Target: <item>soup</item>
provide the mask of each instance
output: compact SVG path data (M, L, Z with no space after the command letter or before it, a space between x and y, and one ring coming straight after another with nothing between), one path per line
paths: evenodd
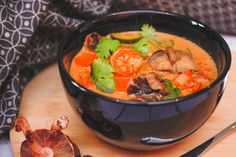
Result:
M151 26L147 24L143 24L140 31L120 32L108 34L107 36L102 36L95 32L87 35L82 48L74 57L70 66L70 76L81 85L97 93L111 97L125 100L140 101L156 101L172 99L183 96L189 95L209 86L217 77L217 68L212 58L204 50L194 43L181 37L166 33L158 32Z

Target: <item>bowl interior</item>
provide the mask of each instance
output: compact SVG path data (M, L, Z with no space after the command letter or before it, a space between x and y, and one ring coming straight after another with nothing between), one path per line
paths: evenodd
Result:
M77 28L62 42L59 54L59 65L68 72L70 63L74 55L82 48L84 40L87 34L93 32L97 32L102 35L106 35L113 32L132 31L139 30L143 24L148 23L155 27L157 31L167 33L173 34L187 39L195 43L205 50L212 57L216 64L218 71L218 77L216 81L212 83L208 89L212 87L225 77L229 69L231 61L231 55L228 46L222 37L211 28L204 24L189 17L179 15L165 12L155 11L146 11L141 10L137 11L129 11L114 13L90 20L81 25Z

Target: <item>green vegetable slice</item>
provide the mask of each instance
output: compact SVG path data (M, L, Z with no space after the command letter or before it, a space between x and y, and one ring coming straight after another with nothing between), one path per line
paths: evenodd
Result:
M103 59L99 58L100 59L95 60L91 68L91 79L95 84L98 89L106 93L110 93L114 92L115 88L115 82L114 77L112 73L113 72L115 71L113 67L108 62Z
M120 41L121 42L125 43L126 44L131 44L136 42L140 39L142 38L141 34L136 32L121 32L119 33L112 33L111 36L112 39L116 39Z
M171 81L169 80L165 80L165 88L169 89L170 93L170 94L164 97L164 100L171 99L173 99L180 96L181 92L181 89L180 88L176 88L173 86Z
M99 42L97 46L96 47L95 51L96 51L98 56L102 58L106 58L110 56L111 54L112 53L116 51L120 45L120 41L111 39L106 37L103 37Z

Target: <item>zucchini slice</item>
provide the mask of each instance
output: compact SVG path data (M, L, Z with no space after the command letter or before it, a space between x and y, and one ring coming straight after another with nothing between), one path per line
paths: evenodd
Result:
M142 38L141 34L137 32L120 32L118 33L111 33L111 37L112 39L116 39L123 43L128 44L134 43L138 41L138 40Z

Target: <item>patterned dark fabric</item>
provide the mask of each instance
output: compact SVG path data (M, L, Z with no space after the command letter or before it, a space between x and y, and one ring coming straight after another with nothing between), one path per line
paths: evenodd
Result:
M58 44L67 32L80 24L89 18L106 13L110 10L114 11L132 9L153 9L164 10L192 16L207 23L220 32L236 34L236 0L200 0L196 1L192 0L177 0L173 1L161 0L0 0L0 135L11 127L18 113L21 95L24 86L35 73L42 67L55 61Z
M236 35L236 0L171 0L117 0L116 3L112 3L112 5L111 9L114 10L122 10L139 8L140 9L156 9L165 11L169 11L175 13L191 16L209 25L218 31L222 33L228 34L232 34Z
M30 75L28 73L32 68L38 66L54 61L56 54L56 50L58 43L69 30L74 28L87 18L106 13L110 7L110 0L76 0L72 1L68 0L63 1L37 0L0 0L0 134L9 129L18 113L22 90ZM73 14L75 18L67 14Z
M114 10L119 10L136 9L150 9L157 10L155 9L166 11L170 11L174 13L185 14L186 1L189 1L187 0L150 0L117 0L116 3L112 3L111 9Z
M228 34L232 34L236 35L236 0L201 0L199 1L191 0L188 4L186 12L188 13L188 15L196 18L204 22L213 27L218 31L222 33Z

